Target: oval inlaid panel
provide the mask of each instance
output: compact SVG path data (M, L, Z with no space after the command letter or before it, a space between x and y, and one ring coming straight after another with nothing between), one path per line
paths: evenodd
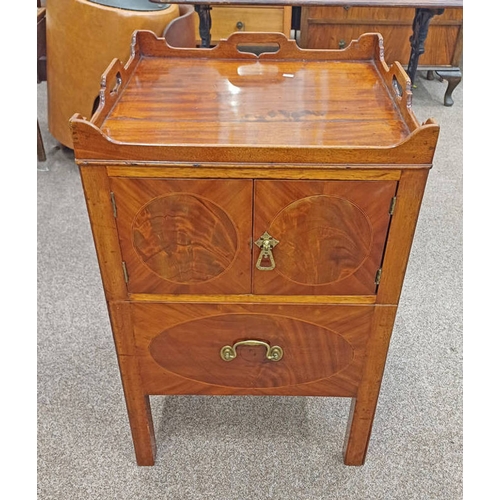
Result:
M330 377L345 368L352 362L354 353L352 346L340 335L326 328L300 320L276 315L237 313L203 318L180 324L166 330L153 339L149 346L151 357L164 369L189 379L211 384L229 387L252 388L281 387L311 382ZM266 348L262 346L237 346L237 357L231 361L224 361L220 355L221 348L227 346L243 340L258 340L283 348L283 358L277 362L266 359Z
M371 251L373 228L363 211L347 199L326 195L318 195L301 199L289 205L281 211L271 223L269 233L280 241L273 251L276 262L276 271L293 281L307 285L320 285L339 281L353 274L362 264Z
M218 276L230 267L236 255L238 245L236 228L227 214L218 206L204 198L184 193L176 193L154 199L142 208L135 217L132 227L132 239L134 247L141 259L154 273L167 280L181 284L188 284L205 282Z

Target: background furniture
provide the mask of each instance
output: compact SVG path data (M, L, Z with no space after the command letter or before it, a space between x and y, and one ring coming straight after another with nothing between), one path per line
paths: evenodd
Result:
M46 9L41 4L40 0L37 0L37 84L46 80ZM37 153L38 161L46 161L46 154L38 120L37 118Z
M138 31L131 59L125 66L116 60L107 67L101 103L90 121L77 114L71 119L76 160L80 170L118 357L138 465L153 465L155 458L155 441L149 396L183 394L332 396L352 398L344 455L346 465L361 465L365 459L388 349L427 175L433 159L440 126L430 119L421 125L411 110L410 80L398 63L389 68L383 60L381 35L365 35L342 51L301 50L283 34L236 33L210 51L173 49L149 32ZM278 52L255 55L240 47L262 43L278 45Z
M46 12L48 121L50 133L64 146L72 148L72 139L68 121L76 111L90 118L98 100L101 76L114 56L126 61L129 57L132 32L137 29L150 30L161 36L169 23L179 15L179 5L163 5L152 3L147 0L130 0L126 8L111 7L87 0L47 0Z
M347 4L343 6L306 6L301 9L300 46L306 48L343 48L364 33L371 32L380 32L384 40L384 56L388 64L397 61L407 66L410 60L411 48L409 41L412 35L415 12L414 8L394 7L368 7ZM453 104L451 94L461 80L462 46L463 8L446 8L444 12L431 18L425 42L425 51L421 54L418 64L419 70L436 71L449 82L443 103L448 106Z
M210 11L211 19L211 44L216 44L222 39L224 39L234 32L281 32L289 36L291 28L291 20L292 6L269 6L262 5L258 6L244 5L246 6L223 5L213 5ZM197 32L199 35L199 19L197 22ZM200 37L198 37L198 45L202 43Z
M413 110L420 120L432 116L441 127L434 163L426 187L391 344L365 468L345 467L340 457L350 401L344 398L162 396L150 397L158 448L155 468L137 468L105 300L80 179L72 151L60 149L46 127L46 81L38 85L39 119L51 169L38 172L38 329L37 370L38 434L38 490L40 500L138 499L143 500L176 499L205 500L280 499L308 500L359 499L461 499L463 495L463 435L462 264L463 83L456 88L452 108L441 105L445 84L423 78L413 93ZM20 422L19 432L11 433L12 450L17 450L19 464L23 462L25 446L19 446L19 435L29 448L33 442ZM494 482L476 481L472 484L477 498L489 498ZM477 449L478 457L495 424L493 402L489 425L483 426ZM14 345L5 352L18 352L18 337L11 335L7 342ZM12 475L12 483L17 492L25 486ZM28 324L19 331L33 332L32 321L24 315ZM31 498L32 484L26 483L24 499ZM494 379L494 362L484 366ZM11 384L13 397L20 394L18 385ZM20 361L11 356L14 370ZM488 330L488 319L482 319L484 330ZM464 128L470 127L470 116Z
M442 15L445 10L453 8L459 9L461 13L452 15L453 21L447 20L445 24L451 22L453 26L461 25L456 17L460 17L463 6L463 0L351 0L348 4L343 0L230 0L233 6L246 5L254 7L260 7L264 5L285 6L293 6L293 30L298 30L296 17L297 9L320 8L339 7L348 12L352 8L380 8L393 7L399 9L410 9L413 15L409 40L400 40L394 44L408 45L410 51L407 63L407 71L414 85L420 58L426 51L426 40L431 20L436 16ZM434 49L442 54L437 61L433 61L431 66L419 68L428 70L428 78L432 78L434 69L441 78L446 78L449 82L444 99L444 105L449 106L453 105L452 92L461 80L461 51L462 39L460 30L453 44L453 56L447 57L446 50L443 55L442 40L433 45ZM211 14L212 6L227 5L227 0L200 0L196 6L200 21L199 30L202 47L209 47L211 43L211 33L212 25ZM379 24L398 25L408 23L403 19L408 13L396 13L389 10L376 12L372 11L367 11L361 16L360 23L370 27L367 32L379 31L373 27ZM345 13L338 17L311 19L314 24L336 25L344 23ZM312 43L308 39L309 23L306 19L304 26L306 33L305 44ZM347 34L342 40L341 45L348 42L350 35L355 39L362 31L356 36ZM326 37L320 44L327 44L330 35L323 33L319 38ZM191 0L173 0L180 4L193 2ZM453 30L448 30L447 39L454 37ZM401 62L406 65L405 56L401 55ZM396 21L391 21L391 16L395 16ZM168 0L151 0L157 2L162 2ZM348 15L350 24L354 21ZM383 22L378 21L381 16Z
M168 44L175 47L195 48L197 44L196 39L196 17L194 6L186 4L182 5L179 5L179 16L173 19L165 28L162 35Z

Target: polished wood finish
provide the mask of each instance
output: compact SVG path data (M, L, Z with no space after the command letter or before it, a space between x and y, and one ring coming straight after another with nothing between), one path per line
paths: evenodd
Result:
M352 399L347 431L344 446L344 464L349 465L359 465L365 462L369 442L382 380L391 336L397 308L393 306L386 305L376 308L374 313L371 334L366 347L366 355L362 377L358 387L356 397Z
M251 219L248 215L252 209L252 182L248 180L173 180L112 178L110 185L116 205L118 230L120 237L122 257L126 263L129 276L127 288L130 293L249 293L251 288L251 256L248 251L251 233Z
M133 340L133 322L131 314L131 305L127 302L110 302L108 306L115 343L117 351L117 355L130 425L137 462L143 465L154 465L156 450L156 443L149 396L144 393L138 361L134 355L135 347Z
M141 81L131 78L139 59L131 60L125 66L116 59L106 72L99 112L90 120L94 127L76 117L71 121L82 157L98 154L101 159L133 161L192 161L193 156L204 162L236 162L236 169L243 164L242 159L251 158L254 162L340 164L364 163L368 164L431 163L435 148L425 146L436 142L439 128L429 119L422 127L408 110L411 103L410 81L398 62L388 68L382 58L383 46L380 36L362 37L347 50L320 51L299 49L294 41L276 33L263 35L261 42L278 44L280 49L277 53L241 53L237 46L257 40L251 33L233 34L226 42L212 49L174 50L148 32L136 32L134 53L149 55L141 60ZM172 57L175 63L170 69L175 79L158 79L156 75L162 67L161 57ZM140 96L150 92L162 105L141 106ZM307 70L307 60L314 60L318 71L311 77ZM208 81L219 75L212 86L198 86L197 78ZM124 92L114 91L118 77ZM318 85L319 75L332 86ZM277 73L276 61L287 60ZM360 57L366 64L352 63ZM334 66L328 61L332 58L338 63ZM147 145L141 140L147 134ZM191 103L187 109L183 101Z
M420 9L412 5L408 7L390 6L359 6L348 4L341 6L325 6L304 6L301 11L300 46L307 48L342 48L364 33L378 32L383 36L385 47L384 58L389 63L398 61L408 67L409 77L415 85L416 69L427 71L431 79L435 70L441 77L449 82L445 93L444 102L447 107L453 105L452 93L461 80L461 72L463 45L463 8L450 6Z
M398 63L389 68L383 59L383 44L380 35L365 35L345 50L304 50L281 34L236 33L213 49L174 49L150 32L135 32L132 57L124 64L115 59L104 75L99 107L89 121L76 113L70 121L118 356L138 465L153 465L155 449L148 395L180 394L333 396L353 399L344 452L345 464L361 465L365 459L393 325L424 189L436 146L439 127L432 119L420 124L412 112L410 80ZM262 248L254 244L267 232L279 242L271 249L276 268L264 270L256 265ZM257 55L237 50L238 45L276 43L279 51ZM237 356L228 362L222 347L234 348ZM277 345L284 355L278 360L270 355Z
M141 365L142 381L148 394L182 393L191 394L229 394L334 395L348 397L354 396L361 377L366 345L374 306L251 304L184 304L134 303L133 308L137 356ZM220 355L221 348L244 339L260 340L283 348L283 358L276 362L265 359L265 349L261 346L240 346L233 361L224 361Z
M376 293L375 276L380 266L390 219L389 208L396 189L397 182L385 181L372 182L356 181L260 181L255 182L254 241L266 231L280 242L273 252L277 267L275 273L265 272L256 273L253 284L253 293L276 293L322 295L366 295ZM254 246L254 262L258 261L258 249Z
M117 300L127 298L127 289L123 277L122 261L113 209L111 202L111 193L105 167L89 167L81 166L80 173L89 217L91 221L99 221L99 223L91 224L92 233L99 261L100 271L105 295L108 300Z

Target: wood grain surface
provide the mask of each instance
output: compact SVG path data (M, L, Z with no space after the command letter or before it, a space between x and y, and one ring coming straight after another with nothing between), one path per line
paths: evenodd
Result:
M358 163L371 164L431 163L439 128L432 120L420 125L411 109L410 80L400 65L387 66L383 60L383 41L378 34L364 35L343 50L304 50L280 33L235 33L212 49L174 49L148 31L136 31L133 57L124 65L115 59L103 77L100 105L90 122L77 115L71 119L77 160L97 155L100 159L119 160L217 162L327 163L332 164ZM275 42L279 47L278 52L257 55L238 50L241 44Z
M128 292L145 293L248 293L251 288L250 262L251 256L250 248L252 201L252 182L244 180L173 180L112 178L110 183L117 209L117 223L123 259L126 263L129 279Z
M132 307L134 320L134 332L144 388L148 394L289 394L354 396L360 378L365 349L374 306L366 305L359 306L258 304L196 304L134 303ZM264 347L238 347L238 356L231 362L223 361L219 353L223 346L250 339L265 341L283 348L283 358L276 362L266 360Z
M397 183L389 181L266 181L262 180L255 183L255 208L254 241L266 231L280 242L273 251L277 269L271 271L260 271L254 268L254 293L271 294L353 295L358 294L365 295L375 293L375 275L380 266L390 218L389 211L391 200L395 193ZM255 247L253 262L257 260L259 249Z
M316 6L303 9L301 15L301 31L300 46L306 48L339 48L341 43L349 43L352 39L357 39L364 33L380 33L384 40L384 58L388 64L398 61L405 66L409 63L411 47L409 40L413 32L412 27L415 12L415 8L385 7L361 7L351 6L347 9L342 6L334 7ZM425 49L419 59L419 65L433 65L448 66L454 62L456 52L461 50L461 40L460 36L463 22L463 8L447 8L442 14L434 16L431 20L425 43Z
M77 114L71 119L76 160L79 164L114 336L138 465L154 464L154 435L148 396L181 394L335 396L354 399L346 439L344 462L360 466L365 459L396 312L427 177L436 147L440 127L431 119L420 125L412 111L410 81L399 64L387 67L379 35L367 35L344 50L303 51L281 34L266 34L265 40L277 43L281 50L261 56L237 51L239 44L263 39L245 32L212 49L173 49L150 33L137 31L133 55L125 65L115 60L104 75L99 108L90 121ZM266 231L279 242L272 250L277 268L265 272L255 267L260 250L254 243ZM283 356L278 362L266 358L266 345L282 347ZM229 362L220 356L223 346L235 346L237 356ZM374 280L381 268L380 285Z
M316 63L315 71L310 71L307 62L292 61L287 63L271 61L253 62L199 60L195 63L190 60L177 60L163 76L159 76L164 62L160 59L145 59L141 65L141 79L132 80L123 92L120 100L102 125L102 130L113 140L123 142L137 142L137 137L147 137L150 144L220 144L305 146L311 144L319 146L389 146L399 143L410 133L393 106L386 87L382 85L375 65L369 63L343 62L337 65ZM153 101L146 95L155 96ZM200 80L207 84L199 86Z

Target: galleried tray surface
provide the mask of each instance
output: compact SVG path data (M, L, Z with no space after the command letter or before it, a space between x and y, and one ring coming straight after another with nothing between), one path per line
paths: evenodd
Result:
M102 77L99 108L90 119L75 114L71 121L77 158L92 157L123 159L194 161L198 149L200 161L290 161L308 163L326 162L343 163L350 161L360 163L431 163L439 128L431 119L420 125L411 109L410 80L398 62L388 67L383 58L383 40L379 34L365 34L342 50L304 50L280 33L236 33L212 49L172 48L149 31L136 31L132 43L132 55L125 65L115 58ZM274 52L264 52L259 55L245 51L245 45L268 44Z

